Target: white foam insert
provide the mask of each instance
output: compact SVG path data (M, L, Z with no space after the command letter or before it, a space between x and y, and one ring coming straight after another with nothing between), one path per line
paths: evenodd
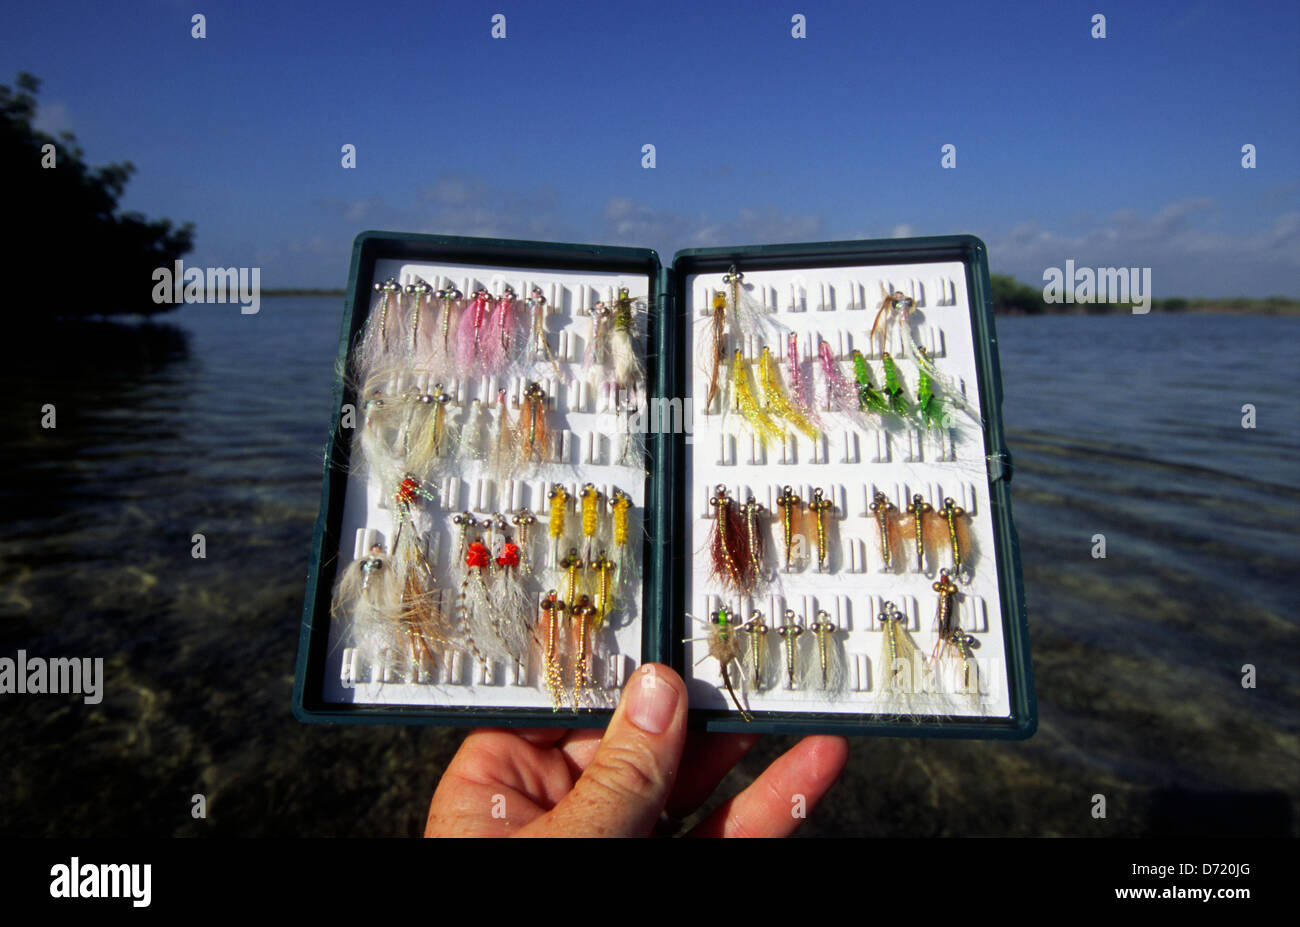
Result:
M548 493L554 483L565 484L574 500L583 484L591 481L603 494L604 518L614 487L631 496L629 552L636 564L635 576L642 576L645 480L643 472L615 465L627 423L611 410L608 396L583 384L583 358L591 328L590 307L602 300L610 305L619 287L627 287L633 299L646 300L651 280L647 276L385 260L378 260L372 284L394 277L405 286L418 276L438 289L449 281L468 297L481 286L497 296L509 285L522 303L537 285L547 299L546 329L549 345L563 375L561 383L546 360L504 383L485 377L443 383L460 403L477 399L492 407L500 385L507 388L513 414L518 414L520 396L529 379L541 383L549 398L548 425L557 442L557 462L534 465L522 478L498 484L487 475L485 462L467 458L460 473L439 485L438 502L423 502L416 510L416 527L427 536L446 610L454 608L459 582L452 563L458 538L449 517L466 509L477 517L529 507L539 520L532 532L532 557L537 566L549 568ZM416 683L395 683L384 669L357 653L339 621L331 621L323 697L327 702L430 706L552 708L551 697L539 684L540 660L535 650L523 672L499 662L486 671L466 651L448 650L440 667ZM337 566L340 572L368 546L365 531L375 532L387 546L394 520L378 481L354 472L347 481ZM639 586L621 593L633 614L605 632L602 644L609 656L594 671L607 690L611 707L628 673L642 661L642 590ZM543 589L559 586L557 573L543 568ZM572 500L568 518L580 520L580 510ZM644 346L645 314L636 316Z
M690 487L687 506L688 550L693 551L686 600L694 618L682 637L705 638L708 618L725 597L739 623L757 608L770 628L780 624L786 608L792 609L806 628L822 608L842 631L848 677L845 692L833 701L817 692L785 688L785 664L780 663L780 683L765 691L745 693L751 711L809 711L892 716L880 691L881 605L890 600L908 615L909 629L920 653L928 656L937 639L935 578L914 571L909 561L903 573L882 573L876 526L867 507L878 488L904 513L912 495L919 492L938 510L945 495L967 510L977 555L973 577L956 600L960 626L973 635L980 692L977 699L951 693L913 695L909 710L916 715L1008 717L1010 713L999 588L995 569L984 434L974 422L953 411L960 428L941 441L910 427L883 432L857 430L839 416L823 416L822 438L815 442L801 434L763 455L738 412L722 412L731 353L737 346L728 333L727 354L712 409L702 408L709 381L708 348L713 294L726 291L720 274L690 276L685 286L690 304L690 393L696 400L684 485ZM874 384L883 385L879 341L868 337L885 287L914 298L913 336L947 377L961 385L970 404L978 411L976 364L964 265L945 262L750 272L742 266L746 291L784 327L779 342L768 343L788 392L786 331L796 331L818 410L825 408L825 387L816 345L828 342L848 383L855 383L850 353L855 347L870 359ZM837 543L827 573L817 573L815 554L803 571L781 573L766 592L751 600L729 596L709 578L710 496L717 485L725 485L738 504L752 494L773 516L767 542L769 563L781 565L784 547L776 495L788 484L807 502L818 487L835 503ZM704 639L686 643L686 671L692 707L734 710ZM908 398L914 401L918 370L896 334L888 347L900 369ZM747 337L741 346L750 361L762 354L762 337ZM784 661L784 649L772 645L767 656Z

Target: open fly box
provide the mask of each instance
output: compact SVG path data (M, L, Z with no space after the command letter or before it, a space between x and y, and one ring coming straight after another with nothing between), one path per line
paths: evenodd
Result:
M628 676L643 662L668 663L688 681L692 726L710 730L1006 738L1029 737L1037 724L1018 550L1009 501L1010 460L1001 431L1001 386L985 246L971 236L687 250L666 269L648 249L365 232L355 242L340 346L336 401L301 630L293 709L302 721L593 727L605 723Z

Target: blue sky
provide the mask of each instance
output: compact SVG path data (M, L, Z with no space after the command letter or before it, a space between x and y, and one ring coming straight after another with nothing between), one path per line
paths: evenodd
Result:
M1155 296L1300 295L1300 5L1294 2L1070 3L650 3L542 2L257 4L192 2L30 4L0 13L0 83L28 70L42 79L40 126L74 131L93 164L130 159L137 167L123 206L197 224L197 246L187 264L261 266L263 286L343 286L355 233L372 228L653 246L667 259L680 247L969 232L989 243L992 269L1040 285L1047 266L1151 266ZM207 38L190 38L190 16L206 15ZM341 168L343 144L357 145L357 169ZM1241 146L1256 145L1258 167L1242 169ZM505 14L507 38L491 39L491 17ZM1107 38L1091 38L1091 16L1105 14ZM939 166L944 144L956 145L956 169ZM641 145L656 145L656 168L641 167ZM795 13L806 16L807 39L790 36Z

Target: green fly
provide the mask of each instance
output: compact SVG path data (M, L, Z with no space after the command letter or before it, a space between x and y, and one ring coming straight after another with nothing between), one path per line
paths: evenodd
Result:
M866 359L860 351L854 350L852 356L858 388L859 410L884 413L889 411L889 406L885 398L873 385L869 366Z
M752 721L752 716L742 705L733 686L731 671L733 667L743 675L743 639L741 635L742 627L737 624L730 609L724 603L710 617L707 636L708 652L696 664L711 656L718 662L723 683L741 717L746 721Z
M885 376L885 386L884 390L888 401L889 411L901 416L908 415L909 407L902 384L901 375L891 355L887 352L882 354L882 360Z
M917 410L922 423L928 428L935 431L940 430L946 426L949 419L949 414L938 396L934 392L930 376L922 368L918 374L917 397Z

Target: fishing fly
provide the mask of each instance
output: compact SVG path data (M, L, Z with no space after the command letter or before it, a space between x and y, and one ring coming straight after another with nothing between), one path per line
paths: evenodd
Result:
M804 688L819 692L828 698L836 698L843 693L847 676L845 655L842 643L837 636L838 627L830 620L830 616L825 610L818 610L814 622L806 628L808 633L803 639L801 646L803 653L801 660L803 665L802 684Z
M746 531L746 552L749 563L749 568L754 577L756 587L766 579L767 573L765 562L765 532L763 522L765 511L762 505L751 496L741 507Z
M935 620L938 638L931 655L933 661L937 661L941 652L947 645L954 632L958 630L955 600L958 590L947 569L941 569L939 579L932 584L932 589L938 595Z
M904 390L901 373L891 355L887 351L881 355L885 378L884 391L889 411L900 417L906 417L909 413L910 407Z
M563 703L565 690L561 650L563 637L562 630L566 606L563 600L558 597L556 590L552 589L546 594L541 603L541 620L544 631L543 647L543 685L551 698L554 710L558 711Z
M587 595L582 595L576 605L571 605L569 611L573 634L574 668L574 684L573 701L575 706L590 704L596 684L592 666L592 656L590 636L596 613L596 609Z
M752 610L749 618L740 629L745 636L748 658L745 662L746 668L743 678L747 688L760 692L772 685L770 669L772 665L768 652L768 640L769 628L761 611Z
M584 559L590 560L592 547L595 538L599 527L599 516L602 506L603 495L592 483L585 483L580 493L582 539Z
M872 341L879 337L883 351L887 350L890 331L896 331L906 356L913 359L924 382L918 382L918 398L923 388L931 398L929 415L922 409L927 425L932 418L941 427L950 427L950 423L944 424L944 401L968 415L974 422L982 427L983 423L978 411L969 403L956 383L940 371L927 351L915 341L912 332L912 318L916 310L915 301L900 291L890 291L881 283L883 298L871 331Z
M896 572L901 570L901 543L897 508L888 499L883 492L876 490L869 508L876 525L883 572Z
M828 558L830 537L828 530L828 519L833 515L834 503L829 499L825 497L822 489L817 487L814 491L814 497L809 503L809 508L815 518L818 571L825 572Z
M881 282L881 291L883 298L872 326L870 336L873 342L879 337L882 352L888 351L889 335L891 331L897 331L908 355L915 355L915 345L911 333L911 315L915 308L915 302L900 291L891 291Z
M510 365L515 356L517 336L518 312L518 303L514 289L507 285L495 303L490 322L492 337L484 356L488 373L500 373Z
M421 329L421 319L425 309L425 300L432 297L433 287L424 280L417 276L412 283L407 285L405 289L410 305L410 320L407 327L408 335L407 350L412 359L416 359L420 344L419 340Z
M747 532L743 516L723 485L718 485L709 505L715 510L711 543L712 578L730 590L741 595L751 595L755 588L756 580L748 547Z
M811 395L812 389L811 377L804 377L798 343L798 333L790 332L787 337L787 372L790 385L790 393L791 401L800 413L815 423L817 417Z
M706 395L705 411L708 415L717 391L720 366L726 354L725 330L726 318L726 296L717 292L712 299L711 334L709 354L711 359L709 384Z
M507 611L507 603L494 601L492 590L492 554L486 543L479 537L469 543L464 556L460 596L465 624L474 638L480 641L495 640L488 655L516 662L522 661L526 648L527 633L522 621L522 613Z
M797 665L797 640L804 632L804 627L799 623L793 610L787 608L784 612L784 623L777 627L776 631L782 642L785 656L786 674L786 688L792 690L796 689Z
M743 286L744 275L733 265L722 278L724 290L713 295L711 307L710 332L707 342L708 368L710 372L705 405L706 414L711 408L718 387L720 366L728 355L726 335L729 330L737 347L745 334L756 334L777 328L768 312L748 295ZM733 369L733 387L739 382Z
M945 672L951 664L958 669L956 689L965 694L978 694L978 685L975 679L975 669L972 657L972 645L975 639L960 627L955 600L959 591L957 586L953 583L947 570L942 569L939 580L931 586L937 594L936 621L938 636L931 658L931 665L937 677L951 676L951 671Z
M553 485L548 494L550 509L548 524L548 535L552 543L552 551L551 562L558 566L560 562L560 552L565 536L569 494L565 487L558 483Z
M506 388L499 388L496 405L498 410L495 420L495 435L489 460L489 469L495 479L501 481L509 478L516 472L520 462L519 450L517 439L520 434L520 428L511 421Z
M412 471L425 474L436 473L441 476L447 467L453 444L449 430L449 409L454 401L452 395L446 391L441 383L435 383L432 388L418 391L409 403L409 411L404 430L405 463Z
M531 382L526 385L523 396L523 407L516 428L515 444L523 460L539 463L546 461L550 455L548 440L549 435L546 418L547 395L539 383Z
M521 572L522 559L520 548L505 531L506 525L504 517L498 519L499 549L493 558L496 567L491 580L491 606L496 616L496 623L508 629L501 635L508 652L517 660L523 660L529 630L524 623L526 615L530 614L529 597L523 586Z
M449 638L429 591L431 579L420 570L422 558L405 571L402 579L382 545L373 544L364 556L353 561L340 575L331 604L331 615L347 623L347 635L362 652L382 663L378 679L384 679L388 673L395 673L401 681L413 681L423 665L437 661L433 647Z
M563 381L563 375L550 348L545 329L546 310L546 299L540 287L534 286L531 290L527 301L530 323L530 336L526 355L529 362L534 363L544 360L550 364L558 381Z
M860 411L884 414L891 411L889 401L873 386L870 368L865 356L858 350L852 352L852 357L857 385L858 407Z
M580 596L580 583L583 561L576 548L571 548L559 564L560 569L563 575L563 593L566 604L571 614L578 604Z
M977 425L982 428L984 423L978 411L967 399L957 384L938 369L926 349L918 345L913 345L911 350L918 369L918 400L923 388L929 398L926 403L929 407L928 419L933 419L938 427L953 427L952 417L945 406L949 405L964 413Z
M617 565L602 550L598 558L590 563L590 568L597 574L594 584L595 594L593 603L594 611L594 629L599 630L605 626L614 608L615 596L615 588L613 575Z
M856 424L863 421L860 412L859 392L851 385L840 370L828 343L823 340L819 346L819 356L826 385L826 411L846 415Z
M492 341L489 323L492 299L487 290L479 288L463 309L457 329L457 364L459 369L467 374L477 375L492 372L489 368L489 359L492 355Z
M520 556L519 568L522 574L530 575L533 571L530 553L531 549L531 534L533 527L537 522L537 518L528 508L520 508L511 518L511 523L515 526L518 539L518 548Z
M771 419L784 419L791 427L807 436L811 440L816 440L820 432L811 419L792 404L785 393L769 349L765 346L761 353L759 362L760 376L764 398L764 410Z
M792 556L795 534L795 527L800 515L802 504L800 497L793 490L791 486L785 485L776 499L776 503L781 512L782 534L783 541L785 570L789 572L791 568Z
M882 649L880 659L881 689L887 703L905 701L915 690L914 672L918 662L918 648L908 633L905 615L891 602L884 602L879 618L882 625Z
M369 378L358 395L365 397L362 406L362 422L354 442L353 462L357 469L367 469L385 483L404 471L405 467L400 451L405 420L408 413L406 400L395 394L396 380L382 372Z
M598 301L591 307L589 335L583 363L584 372L589 372L598 367L603 368L606 363L608 331L614 313L604 301Z
M766 447L781 440L783 436L783 431L760 405L756 399L748 365L744 360L741 350L737 349L734 354L731 370L731 394L735 397L737 410L748 424L761 446Z
M631 497L621 489L615 488L610 501L613 522L612 535L616 553L616 571L617 581L622 588L629 588L631 584L629 575L631 559L629 555L629 527L632 502Z
M934 549L946 549L950 555L952 572L965 583L970 581L974 550L970 539L969 514L950 497L944 497L942 508L936 511L927 521L927 545Z
M401 547L400 543L405 526L412 522L412 506L421 500L436 501L436 496L424 486L422 482L412 474L408 473L398 484L393 494L394 508L394 525L392 551L395 556L400 556ZM414 526L408 536L414 533Z
M361 646L372 644L375 628L386 623L398 596L399 585L385 549L380 544L372 544L363 557L356 558L341 572L335 588L331 606L332 616L351 623L352 637ZM370 648L372 652L378 652L378 648Z
M375 283L373 288L379 297L377 305L371 308L354 355L354 372L358 380L364 380L372 373L400 359L400 349L403 345L400 307L402 287L396 278L390 276L381 283Z
M620 286L613 304L613 316L610 328L608 353L611 378L617 388L632 398L637 395L645 378L644 368L634 347L634 339L636 328L634 314L641 304L632 298L628 288Z
M934 393L931 379L925 370L921 368L918 372L917 391L917 413L920 423L929 431L933 433L939 433L950 424L950 417L938 395Z
M930 539L932 532L927 532L927 525L932 516L933 507L919 493L913 495L911 502L907 507L907 515L903 527L915 547L916 572L925 573L925 559L927 554L933 555Z
M454 332L454 325L462 305L463 294L448 281L447 285L434 294L435 299L441 303L434 351L432 356L445 361L450 361L452 356L452 340Z
M736 709L745 721L753 721L752 716L741 703L732 682L733 673L739 675L743 673L742 639L734 622L731 610L724 604L711 614L707 637L708 651L695 665L710 657L718 662L723 683ZM688 643L698 639L687 639Z

